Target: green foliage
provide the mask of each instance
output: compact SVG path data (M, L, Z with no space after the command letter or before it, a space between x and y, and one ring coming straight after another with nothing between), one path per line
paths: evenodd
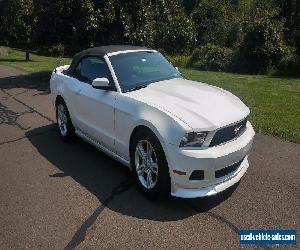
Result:
M139 0L135 1L129 1L124 3L120 7L120 17L121 23L123 27L124 33L124 38L130 43L138 45L142 45L151 47L155 45L154 44L156 34L155 25L155 18L153 8L153 6L150 1L146 0Z
M286 48L283 35L283 23L276 8L271 8L267 5L261 3L259 7L255 6L254 13L252 19L246 22L244 28L245 36L239 48L238 57L236 64L236 69L247 72L265 72L271 69L272 67L277 66L284 56L286 51Z
M6 35L1 39L8 41L10 41L12 45L18 46L22 48L28 48L30 45L32 34L32 28L34 24L33 4L33 0L16 0L12 1L6 0L2 4L2 13L5 13L1 18L1 33Z
M190 48L195 44L196 40L196 34L193 22L186 14L183 9L182 5L176 0L158 0L156 6L155 10L156 20L156 31L157 33L155 41L155 47L159 48L165 52L170 54L181 53L189 52Z
M199 47L194 50L190 59L188 63L188 65L196 69L205 70L210 70L217 71L228 70L230 67L233 53L231 49L218 46L219 45L208 44L207 45Z
M294 0L154 0L12 0L0 0L0 44L24 49L29 48L33 51L41 51L45 54L59 54L62 50L57 46L61 43L65 55L71 55L87 47L111 44L131 44L151 47L173 56L190 54L195 48L210 47L212 43L221 48L230 48L234 53L233 67L223 66L227 63L217 59L218 64L205 66L200 59L197 67L218 70L230 70L254 72L263 72L284 65L294 65L300 56L300 0ZM286 61L286 46L294 47L293 53L297 55L292 60ZM211 58L218 58L218 51L217 54L210 54ZM211 48L204 53L212 53L211 51L216 49ZM182 64L181 59L176 62Z
M292 43L295 47L296 48L295 52L300 58L300 2L299 5L299 13L297 19L298 17L297 21L297 25L294 30L293 32L293 36Z
M53 45L48 48L48 54L51 56L63 56L64 54L64 46L60 44L58 45Z
M173 1L169 0L160 0L153 4L153 1L147 0L138 0L136 1L127 1L115 6L115 9L119 16L121 26L119 30L123 32L123 37L126 42L133 44L141 45L158 48L170 54L188 52L190 48L195 42L195 31L194 26L190 18L184 12L183 8L177 0Z
M172 56L168 55L167 58L174 66L182 68L188 67L188 63L191 57L192 56L182 55L174 55Z
M225 0L201 0L192 13L192 19L196 25L197 35L198 44L204 44L211 43L221 45L219 46L231 47L235 46L238 41L240 33L240 21L241 17L238 14L239 7L237 3L233 3L229 1Z
M292 47L288 47L286 48L286 52L274 73L272 74L276 75L293 76L300 76L300 56L296 54L296 48Z

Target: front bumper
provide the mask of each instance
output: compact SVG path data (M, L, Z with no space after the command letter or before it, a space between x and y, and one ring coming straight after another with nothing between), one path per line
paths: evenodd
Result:
M250 122L248 122L245 132L240 136L234 140L221 145L205 149L186 149L173 145L168 145L167 153L167 157L169 165L171 180L171 192L172 196L187 198L193 198L213 195L223 191L238 182L245 173L249 165L248 160L248 155L252 145L255 133ZM221 170L233 165L233 164L238 163L237 167L232 171L221 176L216 176L216 171ZM198 170L202 170L204 174L203 179L199 180L191 180L190 178L193 172ZM176 174L179 172L186 173L184 174Z

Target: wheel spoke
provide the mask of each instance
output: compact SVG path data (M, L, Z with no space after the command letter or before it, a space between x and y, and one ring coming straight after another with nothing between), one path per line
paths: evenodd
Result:
M153 182L152 178L151 171L148 171L147 173L147 177L146 181L147 185L148 188L152 188L153 186Z
M153 162L152 161L150 168L153 173L157 176L158 174L158 164Z
M60 123L63 124L64 124L64 121L63 116L64 115L60 114Z
M62 115L60 109L58 111L58 116L60 123L62 120Z
M146 159L146 153L141 144L137 146L137 150L140 157L144 160Z
M145 170L145 166L146 165L142 164L138 166L137 170L137 174L140 176L142 176L144 174Z
M64 107L61 105L60 106L60 118L63 123L67 123L67 121Z
M147 141L147 146L146 153L147 159L150 160L153 152L153 149L150 143L148 142Z
M63 122L63 113L64 113L62 105L60 105L58 109L58 114L60 122Z
M66 116L63 112L62 117L63 124L64 122L66 125L67 121Z

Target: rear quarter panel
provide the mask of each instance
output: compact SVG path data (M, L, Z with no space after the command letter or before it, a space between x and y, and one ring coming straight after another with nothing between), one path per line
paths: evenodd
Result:
M66 91L68 85L73 84L71 83L75 80L73 78L67 75L62 73L62 71L67 69L70 65L65 65L57 68L53 71L50 80L50 86L51 96L52 102L55 109L55 103L57 96L61 96L64 100L65 101L69 111L71 118L73 118L73 109L72 105L69 94L68 96L68 91Z

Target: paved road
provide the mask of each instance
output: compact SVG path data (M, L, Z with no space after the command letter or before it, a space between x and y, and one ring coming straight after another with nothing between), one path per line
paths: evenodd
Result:
M48 81L37 80L46 76L37 74L23 75L19 71L0 65L0 233L0 248L41 248L70 249L75 248L195 248L218 249L227 247L239 248L239 229L271 229L295 228L299 230L300 206L300 145L263 135L257 135L250 161L251 165L247 173L239 184L222 194L211 198L186 200L180 199L171 199L167 201L153 202L146 199L141 195L132 181L130 173L121 165L82 141L78 140L72 144L67 144L60 141L54 125L54 113L50 102Z

